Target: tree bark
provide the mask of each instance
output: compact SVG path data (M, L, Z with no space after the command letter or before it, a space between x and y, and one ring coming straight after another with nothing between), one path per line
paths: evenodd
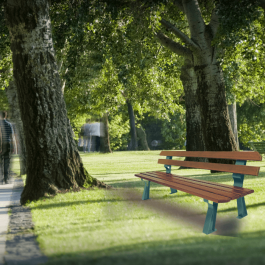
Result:
M137 135L136 131L135 120L134 111L132 105L129 100L126 100L127 105L128 109L130 124L131 143L131 150L138 150Z
M61 189L77 188L85 184L90 185L106 186L90 176L84 167L75 143L73 137L73 132L68 119L64 100L61 88L61 83L55 58L55 54L53 46L49 13L48 0L7 0L6 11L6 17L11 39L11 48L13 55L13 71L17 88L19 105L24 129L27 154L27 176L26 183L21 198L21 204L25 204L28 201L36 200L43 196L47 193L54 194Z
M108 119L108 115L106 112L103 116L102 120L103 128L99 128L103 131L103 137L100 137L101 141L100 148L101 152L106 153L112 153L112 151L110 147L109 132Z
M237 149L239 149L238 131L237 126L237 115L236 102L232 103L234 104L229 104L228 106L229 116L231 124L231 127L235 138Z
M209 25L205 25L197 0L182 0L182 4L179 0L179 5L185 14L189 25L190 34L190 38L169 22L163 19L161 21L162 25L176 35L180 40L186 44L185 47L182 45L173 41L161 33L156 34L162 44L170 49L174 52L184 57L190 61L194 71L197 84L196 102L195 103L197 108L196 112L200 114L201 123L200 128L202 130L200 146L195 148L200 148L209 151L230 151L237 150L236 144L229 119L225 93L225 87L221 68L217 61L217 47L212 45L212 40L217 33L219 24L218 15L213 11L211 20ZM219 162L216 159L211 162ZM194 141L192 144L197 145ZM187 127L189 129L188 120ZM188 145L192 143L187 142Z
M26 174L26 150L24 133L23 128L23 123L21 119L21 116L18 101L17 93L17 89L14 81L9 82L9 86L6 90L6 92L11 111L12 115L12 117L15 123L18 140L18 151L20 159L20 175L22 175Z
M147 142L146 135L146 134L142 126L140 124L140 128L136 128L137 136L138 136L140 140L140 144L141 148L144 148L142 149L146 151L150 150L150 149Z
M205 147L203 130L201 120L202 119L200 109L200 105L197 84L197 79L195 73L194 68L190 60L186 59L184 64L181 69L181 76L180 76L184 89L185 94L186 116L186 134L187 132L186 141L186 151L202 151L206 150ZM187 158L186 157L186 161L205 161L205 159Z

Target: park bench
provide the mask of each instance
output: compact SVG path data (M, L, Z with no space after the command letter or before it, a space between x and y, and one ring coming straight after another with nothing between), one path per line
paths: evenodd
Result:
M261 155L257 152L249 151L242 152L232 151L215 152L211 151L163 151L159 154L162 156L166 156L166 159L158 159L158 164L163 164L166 169L166 172L155 171L136 174L134 175L144 180L146 180L142 199L145 200L149 199L150 186L150 182L154 182L171 188L171 194L175 193L179 190L202 198L208 204L208 208L204 225L203 233L208 234L216 231L215 226L218 203L225 203L235 199L237 199L238 219L245 217L247 213L244 196L253 193L254 191L243 187L244 175L249 175L258 176L260 167L246 166L247 160L261 161L262 159ZM171 165L199 169L204 169L216 171L233 173L234 186L181 176L171 174ZM214 159L236 160L235 164L226 164L203 162L172 160L172 156L181 157L192 157ZM208 202L212 200L212 204Z
M265 154L265 142L249 142L249 143L254 151L256 151L260 153L261 154Z

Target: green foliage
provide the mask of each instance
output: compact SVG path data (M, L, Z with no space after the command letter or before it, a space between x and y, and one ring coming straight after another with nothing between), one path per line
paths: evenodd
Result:
M113 4L96 3L92 2L88 5L88 9L84 10L87 4L82 3L78 6L70 7L69 3L59 3L52 5L51 14L53 23L54 39L58 60L62 65L60 69L61 76L65 84L65 98L69 116L72 121L76 116L86 113L113 111L125 103L125 99L130 99L135 109L141 114L147 111L154 110L161 116L167 115L170 110L174 111L175 106L182 91L182 85L175 80L179 74L180 66L177 62L177 58L159 45L153 37L153 31L159 27L160 14L166 7L162 5L158 8L156 3L148 5L136 2L135 5L126 5L118 8ZM60 10L66 12L60 16Z
M246 100L243 105L237 107L238 117L238 133L240 141L246 146L248 146L248 142L251 141L264 141L265 139L265 103L261 104L258 104L250 100Z
M8 111L9 107L9 106L6 94L4 90L0 90L0 110L3 110Z
M8 102L6 95L4 91L7 86L8 88L8 86L13 74L12 70L13 66L12 61L12 56L10 46L10 42L8 29L7 29L5 21L4 6L4 1L1 1L0 4L0 109L8 110L9 107Z
M109 126L110 142L110 146L113 151L117 150L121 151L122 150L127 150L127 148L130 138L130 127L128 117L126 120L124 116L121 114L117 114L114 116L110 116L109 121Z
M164 136L164 141L163 148L166 149L185 149L186 131L186 121L185 112L186 111L182 110L170 115L170 119L168 120L163 120L162 125L161 131L163 138Z
M221 23L218 32L218 34L213 43L219 47L219 60L224 72L226 87L228 98L228 102L234 102L235 100L241 104L248 99L254 100L261 103L265 102L265 78L264 73L265 65L264 61L265 48L264 44L265 40L263 30L264 32L264 11L258 8L258 1L251 1L251 3L247 0L234 1L220 0L217 5Z

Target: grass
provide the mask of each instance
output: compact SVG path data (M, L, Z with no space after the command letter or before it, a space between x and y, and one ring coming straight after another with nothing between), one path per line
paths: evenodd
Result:
M59 194L53 198L43 198L39 201L30 203L35 228L34 232L38 237L41 249L49 258L48 264L94 264L101 265L138 264L207 264L265 264L265 198L264 194L265 186L265 162L249 162L248 165L261 166L259 177L246 176L244 187L254 189L254 193L246 196L246 201L248 216L240 220L236 219L237 214L236 201L218 205L218 210L216 227L218 231L208 236L202 233L203 225L208 205L200 198L181 192L170 195L169 188L157 184L151 183L150 200L141 201L144 183L134 176L135 173L158 170L164 170L163 165L157 164L159 151L115 152L111 154L81 154L85 166L91 175L116 188L109 190L86 190L76 193ZM231 174L221 173L210 175L209 171L201 170L178 170L176 166L172 173L234 185Z

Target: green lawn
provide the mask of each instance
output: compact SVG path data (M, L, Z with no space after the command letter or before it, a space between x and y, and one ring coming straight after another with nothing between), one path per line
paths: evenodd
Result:
M157 164L159 151L117 152L111 154L81 154L85 167L93 176L116 188L109 190L86 190L76 193L60 194L53 198L45 198L29 204L32 210L33 220L35 224L35 232L43 252L50 258L48 264L95 264L106 265L132 264L136 265L147 264L216 264L244 264L265 264L265 162L249 162L248 165L261 166L259 177L246 176L244 187L254 189L254 193L246 196L246 201L248 216L240 220L237 219L236 201L224 204L219 204L218 209L216 227L218 231L208 236L202 233L203 225L208 205L200 198L181 192L170 195L170 189L151 182L150 200L145 201L141 200L144 184L139 178L134 177L135 173L158 170L164 170L163 165ZM208 170L180 170L176 168L171 172L233 185L231 174L221 173L211 176Z

